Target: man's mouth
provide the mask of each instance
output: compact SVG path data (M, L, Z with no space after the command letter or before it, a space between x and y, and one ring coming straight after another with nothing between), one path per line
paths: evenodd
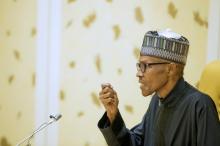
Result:
M143 90L144 84L141 82L139 82L141 90L142 88Z
M139 83L143 85L145 83L143 81L139 80Z

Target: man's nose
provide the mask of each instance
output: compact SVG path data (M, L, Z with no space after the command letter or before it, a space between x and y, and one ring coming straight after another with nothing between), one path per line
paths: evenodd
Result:
M143 75L143 73L139 70L138 72L137 70L136 77L142 77Z

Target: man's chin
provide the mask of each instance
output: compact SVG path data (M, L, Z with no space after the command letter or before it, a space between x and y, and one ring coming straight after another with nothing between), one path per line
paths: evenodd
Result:
M154 93L152 92L150 92L142 91L142 95L145 97L150 95Z

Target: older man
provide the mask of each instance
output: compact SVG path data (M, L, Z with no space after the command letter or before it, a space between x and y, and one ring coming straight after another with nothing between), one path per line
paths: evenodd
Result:
M139 78L140 86L143 96L154 94L152 98L148 109L140 123L131 129L127 129L118 108L118 98L116 92L110 84L102 85L102 89L100 93L100 99L106 110L106 112L100 120L98 126L104 136L106 141L109 146L220 146L220 124L214 102L212 101L210 97L200 92L189 84L183 79L183 72L189 48L189 43L186 38L174 32L167 30L163 31L150 31L145 34L139 60L137 64L137 77Z

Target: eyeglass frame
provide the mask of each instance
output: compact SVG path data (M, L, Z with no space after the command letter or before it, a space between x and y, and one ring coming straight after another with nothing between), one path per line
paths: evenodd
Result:
M169 64L172 62L159 62L149 63L137 62L136 65L137 71L141 71L143 74L146 70L147 69L151 67L149 66L158 65L165 64ZM141 64L145 65L144 66L144 68L141 68Z

